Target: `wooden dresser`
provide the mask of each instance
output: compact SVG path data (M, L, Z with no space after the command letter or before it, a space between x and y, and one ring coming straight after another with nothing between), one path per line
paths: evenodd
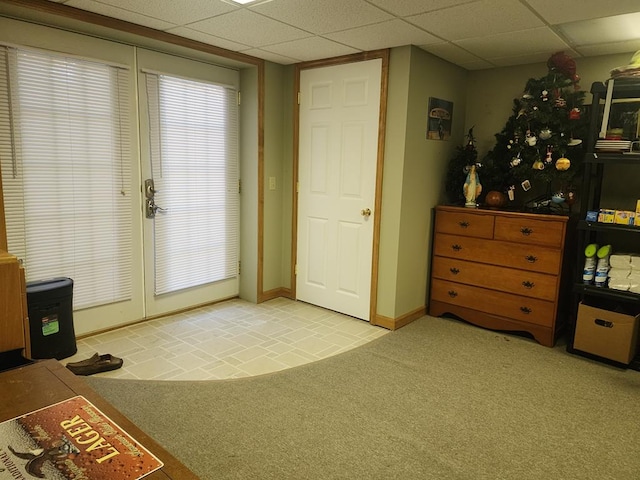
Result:
M436 211L431 271L429 315L439 316L449 313L471 323L487 328L498 330L528 332L541 344L550 347L554 345L557 333L564 323L560 301L564 250L567 229L568 217L561 216L439 206Z
M0 174L0 371L4 366L1 354L10 351L20 351L23 356L29 358L30 350L28 315L26 296L25 276L24 271L17 258L7 252L7 241L3 200L2 181Z

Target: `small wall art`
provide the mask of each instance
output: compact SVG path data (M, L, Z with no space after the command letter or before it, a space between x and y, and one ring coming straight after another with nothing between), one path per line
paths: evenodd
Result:
M453 106L453 102L433 97L429 97L427 120L427 127L426 138L436 140L445 140L449 139L451 132Z

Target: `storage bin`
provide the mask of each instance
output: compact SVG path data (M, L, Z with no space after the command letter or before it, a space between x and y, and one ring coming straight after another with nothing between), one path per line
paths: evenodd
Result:
M73 319L73 309L72 305L73 293L73 281L69 278L55 278L48 280L28 282L26 286L30 336L31 358L36 359L44 359L55 358L59 360L74 355L77 351Z
M640 315L635 316L598 308L580 303L579 308L573 345L575 349L629 365L636 353Z

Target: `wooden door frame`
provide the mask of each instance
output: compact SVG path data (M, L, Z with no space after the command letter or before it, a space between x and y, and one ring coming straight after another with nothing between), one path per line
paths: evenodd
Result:
M293 92L294 97L293 148L292 227L291 272L291 288L293 299L297 298L296 285L297 242L298 220L298 192L299 156L299 109L300 75L302 70L339 65L377 59L382 59L381 73L380 106L378 132L374 213L372 260L369 316L371 325L376 325L378 277L382 190L386 121L388 82L389 59L390 53L389 49L384 49L327 59L304 62L295 65L294 87Z

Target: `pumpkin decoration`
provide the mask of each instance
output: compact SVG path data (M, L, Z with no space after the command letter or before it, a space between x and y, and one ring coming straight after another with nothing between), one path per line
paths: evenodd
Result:
M500 208L506 204L506 197L502 192L493 190L487 193L485 198L485 202L487 206L494 208Z

